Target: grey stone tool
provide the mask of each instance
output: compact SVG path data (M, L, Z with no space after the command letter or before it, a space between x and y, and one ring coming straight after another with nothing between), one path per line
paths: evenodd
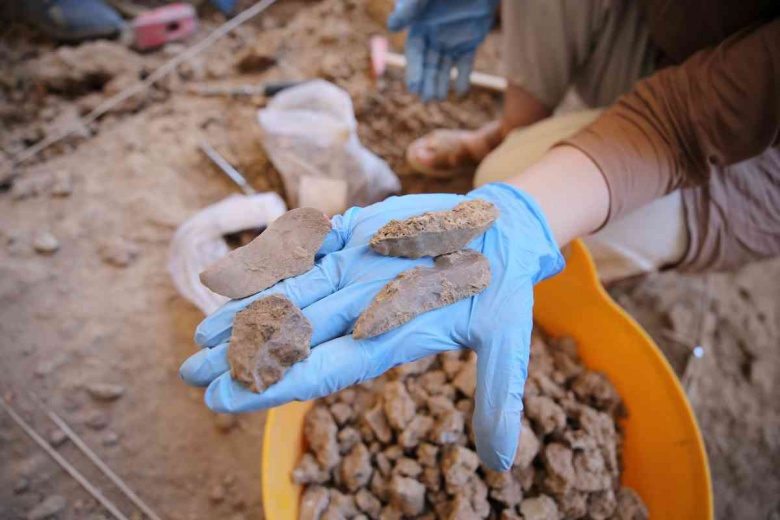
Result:
M200 280L207 287L217 293L234 299L246 297L270 287L281 280L301 274L312 268L314 264L314 256L331 228L330 221L321 211L311 208L299 208L287 212L269 225L267 229L250 243L227 254L201 273Z
M491 275L489 261L485 256L475 250L463 250L437 257L432 268L417 267L403 272L385 286L378 294L356 322L353 335L357 339L374 337L406 323L422 313L448 305L481 292L490 285Z
M456 205L452 210L446 211L429 212L409 218L403 221L393 220L381 228L371 239L369 245L375 252L388 256L415 258L426 256L437 256L453 252L464 248L475 238L490 228L501 212L492 204L484 200L476 199L462 202Z

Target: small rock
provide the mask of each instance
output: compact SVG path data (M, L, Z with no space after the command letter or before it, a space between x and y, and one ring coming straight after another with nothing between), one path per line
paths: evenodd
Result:
M105 433L102 439L102 444L108 447L118 445L120 436L114 431L109 431Z
M520 505L520 511L525 520L558 520L559 516L559 512L556 504L554 500L548 496L544 495L523 500Z
M220 503L224 501L226 496L226 491L223 485L219 483L213 485L209 491L209 498L212 502L216 504Z
M447 491L451 494L456 494L463 491L468 482L475 473L479 463L478 455L473 451L458 445L450 445L443 452L441 467L447 487Z
M391 381L385 386L384 395L384 408L387 419L390 426L399 431L403 431L415 415L415 404L408 393L403 383L399 381Z
M91 429L96 430L101 430L107 427L109 423L108 415L104 412L99 410L94 410L89 412L84 420L84 424Z
M49 434L49 444L54 447L58 447L65 443L67 439L67 435L63 431L58 428L54 428Z
M365 488L361 488L355 496L355 499L357 507L371 518L377 518L380 513L382 506L380 500Z
M525 409L525 414L537 427L542 434L546 435L555 431L562 431L566 425L566 412L552 399L545 396L529 396L524 399Z
M120 237L114 237L101 243L98 249L98 253L103 261L111 265L118 267L125 267L129 265L138 257L139 251L137 246L132 242Z
M25 477L20 477L15 483L13 489L13 494L23 494L27 492L30 488L30 484L29 480Z
M45 176L39 176L21 177L13 179L10 194L12 199L17 200L22 200L40 195L45 189L49 181L49 178Z
M541 443L534 433L527 420L523 419L516 453L514 461L514 466L521 468L525 468L529 466L540 450Z
M416 460L406 457L402 457L396 461L393 471L396 474L407 477L416 478L422 473L423 469L421 465Z
M384 443L389 443L392 437L392 431L390 427L384 410L380 403L378 404L371 409L363 414L363 418L366 423L377 439Z
M27 520L43 520L54 517L64 510L67 505L67 501L65 497L58 495L50 495L30 510L27 515Z
M353 70L348 60L344 59L344 57L333 53L327 53L319 63L319 68L318 75L330 81L334 81L347 78L353 74Z
M239 57L236 62L235 65L238 70L243 73L258 73L263 72L276 65L276 58L270 55L262 53L259 49L250 49Z
M59 171L53 176L53 180L50 192L52 197L65 197L70 196L73 190L71 177L69 173L64 171Z
M454 409L445 412L437 418L431 433L431 439L434 443L442 445L455 443L463 433L465 423L465 419L463 415L460 411Z
M34 234L32 243L35 250L39 253L49 255L55 253L60 247L60 243L56 237L48 230L40 230Z
M434 423L433 419L431 417L423 415L416 415L404 430L399 436L399 444L405 448L414 448L419 444L420 440L426 437L432 428Z
M466 363L453 380L452 385L469 398L473 398L476 390L476 360Z
M232 377L254 392L260 393L273 384L280 380L293 364L307 358L310 352L310 342L312 334L312 326L304 314L285 295L269 295L254 302L236 314L227 355Z
M186 50L186 46L184 44L176 42L165 44L161 51L163 54L169 57L174 57Z
M423 469L423 473L420 479L428 491L439 491L441 488L441 471L439 467L426 467Z
M353 449L343 460L341 469L342 473L342 479L348 489L353 493L368 483L371 477L373 470L371 464L371 458L367 448L363 443L359 443Z
M649 513L647 507L637 493L632 488L624 487L619 490L617 497L617 504L613 518L616 520L645 520L649 518Z
M311 453L306 453L292 473L293 481L298 484L325 484L330 478L330 472L319 465L314 457Z
M515 510L516 509L504 509L501 514L500 519L501 520L523 520L521 516L519 516Z
M102 401L115 401L123 395L125 390L122 385L109 383L98 382L89 384L86 388L87 391L92 398Z
M354 417L354 411L351 406L347 404L342 402L334 403L330 408L331 413L339 426L342 426Z
M308 486L304 492L301 499L299 520L318 520L327 508L329 503L329 489L319 486Z
M346 427L338 432L337 437L339 445L339 450L341 454L345 454L352 450L355 445L361 441L361 435L354 427Z
M425 503L425 489L424 485L414 479L406 478L396 475L391 480L389 489L391 498L391 505L398 509L406 516L412 516L419 515L423 511Z
M328 470L333 468L338 465L341 460L337 438L338 428L332 416L326 408L322 406L314 406L306 415L304 422L304 436L321 467Z
M420 463L425 466L430 467L434 467L438 465L438 457L439 449L438 447L428 443L421 443L417 451L417 458Z
M214 413L214 422L217 429L222 432L225 433L229 432L237 426L238 422L237 416L233 414Z
M452 379L461 369L464 362L462 354L462 351L454 350L456 351L450 351L440 354L439 358L442 365L442 369L447 375L448 378Z
M558 495L566 494L575 482L575 472L572 461L573 453L570 449L561 443L551 442L545 446L542 453L544 465L547 471L547 476L545 479L545 486Z
M230 74L231 70L231 66L227 61L221 60L211 60L206 63L206 74L207 78L212 79L222 79L226 77Z

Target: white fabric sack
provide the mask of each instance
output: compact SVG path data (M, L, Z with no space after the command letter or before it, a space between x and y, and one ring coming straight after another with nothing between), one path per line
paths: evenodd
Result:
M400 190L400 182L386 163L361 145L356 133L357 125L351 100L346 91L324 80L315 80L283 91L275 96L267 106L257 114L262 131L262 142L272 162L283 177L288 200L293 207L313 207L331 215L342 212L352 206L365 206L379 201Z

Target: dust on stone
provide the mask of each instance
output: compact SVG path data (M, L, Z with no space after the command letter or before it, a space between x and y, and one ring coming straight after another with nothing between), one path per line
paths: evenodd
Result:
M275 382L279 381L293 364L309 356L312 327L309 321L289 299L282 295L271 295L259 299L236 314L227 354L232 376L253 391L259 393Z
M383 255L416 258L427 256L438 256L457 251L464 248L475 238L490 228L498 217L500 212L493 204L483 200L476 199L462 202L449 211L428 212L402 221L393 220L381 228L371 239L369 245L375 251Z

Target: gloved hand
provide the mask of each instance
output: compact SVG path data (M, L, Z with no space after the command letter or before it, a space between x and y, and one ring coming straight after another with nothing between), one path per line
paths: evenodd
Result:
M472 70L475 51L485 38L492 25L498 0L397 0L395 8L388 20L388 28L394 32L409 28L405 46L407 87L410 92L420 95L425 103L435 98L441 100L447 97L450 81L450 71L454 65L458 72L454 87L458 94L463 94L469 90L469 76Z
M478 452L483 461L494 470L505 470L512 465L521 426L522 398L526 377L532 326L533 284L560 271L565 263L537 204L526 194L506 184L490 184L463 196L450 194L411 195L392 198L365 208L353 208L333 219L333 227L320 251L321 258L312 270L245 299L231 301L203 321L196 330L195 342L205 348L188 359L181 367L181 377L191 385L208 386L205 397L206 404L217 412L241 412L271 408L293 401L315 399L377 376L395 366L448 350L470 348L477 352L477 384L473 422ZM416 260L378 255L367 246L372 235L391 219L404 219L425 211L449 210L465 198L480 198L493 203L502 211L494 226L468 246L486 255L492 270L492 284L478 295L416 317L411 322L371 339L355 340L351 334L354 323L385 284L414 265L433 265L430 258ZM283 293L301 309L313 326L312 349L309 358L292 366L283 379L257 395L231 378L226 355L234 315L255 300L272 293Z

